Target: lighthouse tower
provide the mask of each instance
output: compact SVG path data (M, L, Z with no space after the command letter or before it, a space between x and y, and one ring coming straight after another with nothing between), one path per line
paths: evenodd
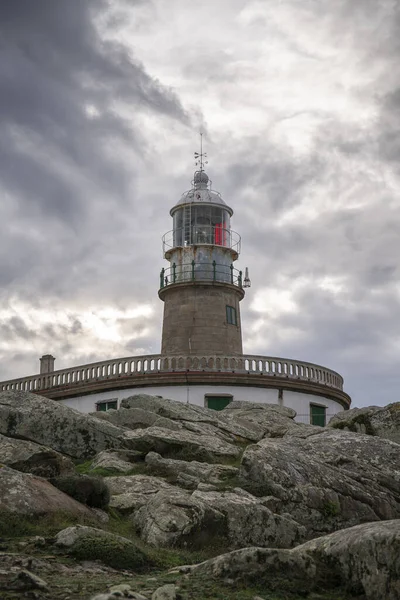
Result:
M164 302L161 354L166 355L243 355L240 312L240 303L245 293L243 288L248 284L233 263L239 258L241 240L239 235L230 228L233 211L224 201L219 193L211 188L211 183L204 169L204 153L195 153L200 168L195 172L191 189L184 194L170 212L173 222L173 229L163 236L163 255L169 262L169 267L161 269L159 296Z
M324 426L334 414L350 406L351 399L343 389L343 379L340 374L320 365L291 358L243 354L240 309L240 304L250 283L246 269L244 274L234 266L240 254L241 237L231 229L232 210L213 187L204 168L206 162L202 148L195 154L197 168L190 188L170 210L174 228L163 236L163 253L170 266L161 269L158 294L164 304L161 353L113 358L92 363L54 370L54 357L50 354L42 355L39 374L0 382L0 391L30 391L54 399L83 412L116 410L123 399L135 394L155 395L220 411L234 400L273 404L295 409L298 421Z

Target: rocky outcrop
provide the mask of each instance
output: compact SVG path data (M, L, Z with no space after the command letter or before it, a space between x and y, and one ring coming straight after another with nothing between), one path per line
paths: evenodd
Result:
M128 448L146 453L153 451L163 456L173 458L187 457L188 460L197 460L201 462L209 462L213 463L237 458L240 453L240 448L232 444L230 444L213 435L206 435L183 430L179 431L175 431L152 426L146 429L139 429L132 431L126 430L122 437L124 445Z
M0 464L4 464L16 470L29 473L48 478L74 471L75 467L72 461L68 458L50 448L28 441L7 437L0 434Z
M330 421L328 427L344 430L362 433L387 439L400 444L400 403L395 403L382 407L373 406L362 408L356 408L336 414Z
M103 451L97 454L91 463L90 467L90 471L93 471L97 469L102 469L107 471L118 472L122 474L129 472L133 469L133 464L127 460L124 459L119 452L107 451Z
M262 501L239 489L228 492L206 491L198 490L192 493L176 488L163 490L152 496L150 500L134 513L132 518L143 540L154 546L198 546L216 540L225 540L230 547L238 547L257 544L278 547L290 547L301 542L305 534L305 528L301 527L288 516L275 515Z
M173 490L161 491L156 494L143 506L133 514L132 519L143 540L150 545L158 547L184 547L188 545L193 548L198 548L211 542L225 532L224 516L219 512L208 508L205 504L191 496L190 492L175 487Z
M268 404L254 403L242 401L235 401L231 403L220 413L222 418L227 418L236 423L245 423L247 427L252 427L258 436L257 441L265 437L282 437L289 432L294 433L307 427L306 425L297 423L294 420L296 413L293 409L272 404Z
M108 477L106 481L111 494L110 506L118 510L122 513L130 513L138 509L142 506L148 503L151 498L161 490L172 491L176 489L162 479L155 477L143 475L132 475L130 476L122 476Z
M131 429L140 429L154 426L169 429L178 430L183 426L178 422L174 421L171 419L160 416L155 412L152 412L143 408L132 408L128 409L122 407L118 410L111 410L102 412L88 413L93 417L102 419L120 427L125 427ZM153 398L152 396L148 396L148 398Z
M224 516L226 524L226 536L231 547L242 547L250 545L270 546L278 548L291 548L304 540L306 531L304 527L299 526L289 515L279 515L272 512L263 501L263 498L256 498L238 487L230 491L221 492L215 491L202 491L198 490L192 493L192 498L207 506L210 510L217 511Z
M289 430L303 427L293 421L296 413L291 409L270 404L259 404L243 402L232 402L223 411L217 412L210 409L153 396L138 394L122 400L120 410L124 411L121 416L104 417L116 423L135 429L140 422L143 427L156 426L174 429L173 425L197 433L205 435L216 435L221 439L230 443L243 442L256 442L266 436L281 436ZM161 418L168 420L168 425L156 420ZM125 409L133 411L130 417ZM121 411L109 411L115 413Z
M300 592L306 594L313 589L328 589L340 588L355 595L364 594L367 600L400 600L400 520L365 524L342 530L310 541L293 549L247 548L222 555L193 567L183 567L184 572L191 572L192 576L200 575L217 578L228 578L250 582L265 582L267 589L278 588L285 579L285 589Z
M188 461L182 460L166 459L155 452L149 452L145 458L145 463L151 467L156 473L164 477L169 477L177 484L183 487L196 488L200 482L208 483L212 485L218 485L222 483L231 481L238 475L238 468L225 465L204 463L196 461Z
M281 439L264 439L257 444L249 446L244 452L239 475L240 486L259 496L271 495L281 500L283 511L290 513L296 521L306 526L310 536L370 521L400 518L400 446L392 442L355 433L316 428L316 434L299 437L287 435Z
M62 492L53 486L46 480L33 475L20 472L4 466L0 466L0 512L3 516L7 513L24 516L39 516L54 513L64 513L76 517L87 516L85 517L94 518L95 513L66 494Z
M105 449L124 446L121 437L125 430L105 421L100 420L78 412L53 400L27 392L17 391L0 392L0 433L8 437L31 441L50 448L67 456L80 459L92 456L98 452Z
M146 563L151 564L144 554L136 545L133 541L121 536L96 528L78 525L78 526L69 527L59 532L55 537L54 543L57 547L67 549L68 553L77 558L85 560L99 560L105 564L116 568L138 570L142 568Z

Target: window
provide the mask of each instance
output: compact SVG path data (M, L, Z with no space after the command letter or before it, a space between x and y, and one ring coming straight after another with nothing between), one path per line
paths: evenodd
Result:
M118 403L117 399L106 400L108 401L97 402L96 405L96 411L105 411L118 408Z
M207 408L219 411L223 410L233 399L233 395L205 395L205 405Z
M326 407L321 405L314 404L310 404L310 420L311 424L324 427L326 424Z
M226 316L227 322L228 324L237 325L237 317L236 310L234 307L226 305Z

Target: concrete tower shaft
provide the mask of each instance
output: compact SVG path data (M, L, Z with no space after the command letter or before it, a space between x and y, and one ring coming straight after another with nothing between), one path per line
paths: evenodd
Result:
M169 268L161 270L159 296L164 302L164 312L162 338L162 354L242 354L242 340L239 302L244 296L242 273L233 266L240 253L240 236L231 230L230 221L233 211L222 199L220 194L210 188L207 174L201 169L195 173L193 186L170 211L173 221L173 230L163 236L164 257L170 262Z

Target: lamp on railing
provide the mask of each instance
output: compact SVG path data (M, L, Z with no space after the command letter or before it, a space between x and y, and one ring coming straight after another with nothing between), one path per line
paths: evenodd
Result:
M248 288L251 287L251 280L250 282L248 267L246 267L245 270L245 277L243 282L243 286L244 288Z

